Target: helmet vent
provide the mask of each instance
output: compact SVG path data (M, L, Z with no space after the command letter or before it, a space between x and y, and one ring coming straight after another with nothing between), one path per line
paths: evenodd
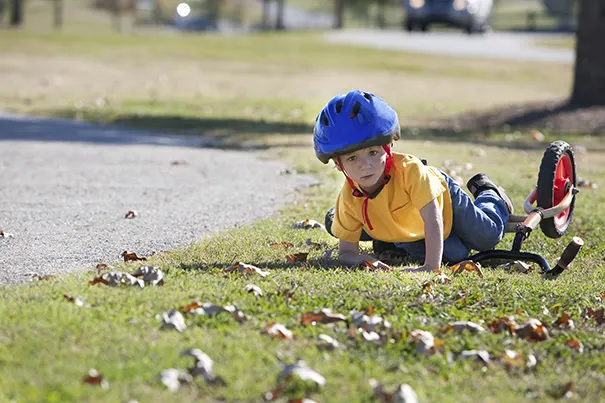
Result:
M322 113L321 118L322 123L326 126L330 126L330 123L325 113Z
M371 97L370 94L366 93L367 92L362 92L362 94L366 100L367 99L369 101L371 101Z
M342 109L343 103L342 101L338 101L335 106L336 112L339 113L340 113Z
M352 108L350 115L351 120L352 119L356 117L359 113L361 106L359 102L355 102L355 103Z

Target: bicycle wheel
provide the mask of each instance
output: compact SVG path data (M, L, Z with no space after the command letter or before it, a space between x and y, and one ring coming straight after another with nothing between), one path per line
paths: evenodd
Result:
M537 206L546 209L558 205L572 186L576 187L576 173L574 156L573 151L570 145L563 141L556 141L551 143L544 153L540 166L537 187ZM575 194L570 205L565 211L554 217L543 219L540 223L541 230L548 238L559 238L565 234L572 220L575 201Z

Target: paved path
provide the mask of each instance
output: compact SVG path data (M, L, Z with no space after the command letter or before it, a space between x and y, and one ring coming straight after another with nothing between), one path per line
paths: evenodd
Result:
M324 37L328 42L341 43L391 50L480 58L503 59L525 61L536 61L572 64L575 56L574 50L556 47L539 46L535 43L543 40L569 37L569 34L542 34L493 32L485 35L471 35L461 32L429 32L425 33L388 30L344 30L325 32Z
M183 246L208 234L270 216L292 196L296 188L312 184L313 178L297 175L280 175L286 163L262 160L255 153L201 148L196 140L110 126L100 126L79 122L0 117L0 230L13 234L13 238L0 239L0 284L23 282L27 272L62 273L84 268L88 269L100 262L119 262L121 251L128 250L144 256L154 251L163 251ZM123 219L128 210L136 210L140 215L134 219Z

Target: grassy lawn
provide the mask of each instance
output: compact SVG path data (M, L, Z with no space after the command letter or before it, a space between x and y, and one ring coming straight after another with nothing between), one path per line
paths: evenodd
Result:
M218 138L228 146L264 145L260 157L286 159L299 172L320 176L321 185L300 191L296 202L271 219L209 237L185 249L154 255L145 263L159 267L165 274L163 287L111 287L87 284L98 274L91 268L76 274L0 289L0 401L35 402L168 402L259 401L277 386L276 378L285 364L303 360L326 379L325 387L308 397L325 402L372 402L371 378L378 380L389 391L404 383L410 384L422 402L514 402L555 401L567 393L572 401L602 401L605 394L604 327L594 319L585 319L586 308L603 309L605 296L605 236L604 151L592 148L599 140L550 132L544 144L533 141L530 133L452 133L452 137L426 138L412 124L417 120L510 103L563 98L570 88L571 66L459 59L332 46L310 33L233 36L200 36L155 32L116 34L100 22L98 29L82 32L75 22L62 33L51 33L35 24L35 14L24 31L1 31L0 52L0 110L110 122ZM334 201L342 180L335 170L316 161L311 150L311 123L322 104L336 93L359 87L383 96L398 109L408 136L394 145L396 151L413 153L442 168L448 159L462 165L470 162L474 169L458 173L465 179L482 170L508 189L518 210L536 181L540 159L548 141L560 138L589 149L577 155L578 175L601 186L596 189L582 189L577 200L575 219L568 235L553 241L536 230L524 244L524 250L542 253L552 265L573 235L580 235L587 244L576 260L556 281L544 280L536 270L526 274L484 269L484 278L468 272L455 277L444 267L452 282L441 285L433 274L385 273L345 269L324 255L338 243L321 229L293 229L294 222L308 218L320 221ZM366 341L362 332L349 332L344 323L302 326L301 314L327 308L350 319L353 310L380 316L392 324L378 342ZM214 371L227 385L208 385L200 378L172 393L157 378L167 368L188 369L194 361L180 352L197 347L214 359ZM158 315L194 303L235 304L249 319L241 324L225 312L213 317L184 313L187 328L180 332L162 329ZM548 327L549 339L535 342L488 330L488 324L510 314L520 325L532 317ZM430 331L440 341L434 354L420 355L410 333L416 330ZM238 261L253 264L270 273L266 277L224 273L224 269ZM482 324L485 332L440 332L447 324L462 319ZM291 340L274 339L260 331L271 322L283 323L294 334ZM460 357L465 350L487 350L491 359L489 365ZM327 334L341 343L334 351L319 350L317 336ZM82 382L91 367L99 370L108 387ZM308 251L307 263L289 263L285 255ZM564 311L572 318L575 327L554 325ZM118 263L115 269L133 272L142 262ZM251 283L260 287L264 295L256 297L243 289ZM522 359L508 361L502 357L507 349L522 355ZM301 398L305 385L296 384L289 397ZM569 339L582 342L582 351L568 347ZM500 246L509 250L513 239L510 233ZM81 307L64 296L82 299ZM293 246L270 244L288 242Z

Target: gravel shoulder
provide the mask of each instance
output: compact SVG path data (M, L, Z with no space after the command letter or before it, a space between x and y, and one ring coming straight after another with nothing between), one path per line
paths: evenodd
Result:
M204 236L270 216L295 196L295 189L311 185L315 180L310 177L279 173L288 167L284 162L262 160L258 153L202 148L198 140L112 126L101 126L81 122L2 116L0 120L0 183L2 190L0 201L0 230L14 235L0 240L0 285L27 281L26 272L61 274L80 269L88 269L100 262L110 263L119 261L124 250L143 256L180 247L199 240ZM123 217L131 209L140 214L132 220Z

